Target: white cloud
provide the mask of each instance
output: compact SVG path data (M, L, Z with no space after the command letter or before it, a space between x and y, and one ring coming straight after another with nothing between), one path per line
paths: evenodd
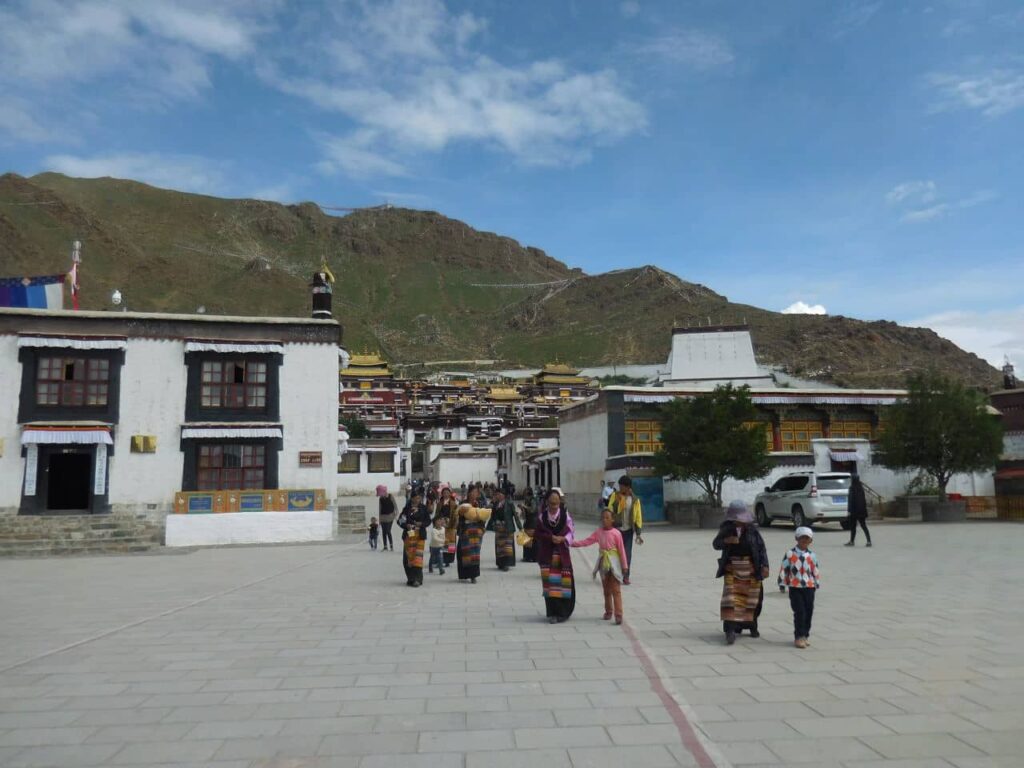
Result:
M842 37L855 31L866 25L882 7L882 2L846 2L839 10L833 22L833 36Z
M37 127L27 129L40 135L54 131L46 123L62 123L62 114L75 107L82 85L103 83L108 93L148 105L196 97L210 86L210 65L218 57L236 60L253 51L267 15L277 0L227 0L213 4L202 0L113 0L86 2L75 0L16 0L0 5L0 89L33 104ZM0 129L18 137L26 134L25 120L14 126L9 118Z
M1024 106L1024 71L1009 69L993 69L983 73L974 75L935 73L928 77L928 83L940 93L941 100L932 107L936 111L959 109L968 109L980 112L987 117L997 117L1011 112Z
M154 186L184 191L211 194L223 193L226 187L224 169L209 160L191 155L171 155L148 153L126 152L84 157L64 154L47 157L44 162L47 169L75 177L91 178L108 177L141 181Z
M969 196L956 200L913 209L905 212L900 219L905 222L921 222L928 221L942 217L954 211L972 208L995 199L996 195L990 191L980 191Z
M797 301L782 310L782 314L800 314L823 315L827 314L827 310L823 305L819 304L810 305L802 301Z
M0 109L0 145L5 136L15 141L28 142L42 142L51 140L57 135L54 130L41 124L32 113L31 109L20 100L13 97L6 96L0 92L0 99L3 105Z
M632 47L635 53L644 56L656 57L668 62L703 71L713 70L731 64L735 58L732 48L726 40L718 36L696 29L677 28L665 31Z
M486 28L486 22L470 14L452 15L440 0L412 0L408 2L342 4L330 24L322 27L308 44L316 48L322 38L329 57L326 66L319 60L265 62L258 70L266 83L338 116L338 127L322 144L325 153L319 170L359 176L406 176L416 154L440 152L455 144L474 144L510 155L524 165L568 165L586 161L595 147L616 141L642 130L647 122L643 108L627 95L614 70L576 71L557 59L505 64L474 51L474 42ZM337 78L338 67L352 76Z
M322 144L326 157L317 165L321 172L330 174L344 172L350 176L360 178L380 176L389 176L396 177L409 175L407 170L400 164L370 149L377 135L371 131L360 131L350 136L329 138L324 140Z
M900 183L893 187L885 196L886 202L892 206L906 202L919 203L928 203L936 199L937 187L934 181L928 180L918 180Z
M986 311L952 310L923 317L903 324L910 326L930 328L963 349L976 354L996 367L1001 367L1006 356L1017 365L1019 371L1024 364L1024 305L1007 309Z
M640 3L636 0L626 0L620 4L620 11L622 15L627 18L632 18L638 15L641 9Z
M989 190L984 190L956 199L942 199L935 181L929 180L914 180L898 184L886 193L885 200L887 204L902 211L900 220L909 223L920 223L940 218L954 211L972 208L995 199L995 193Z

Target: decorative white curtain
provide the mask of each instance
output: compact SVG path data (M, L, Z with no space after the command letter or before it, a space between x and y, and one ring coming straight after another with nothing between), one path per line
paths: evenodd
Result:
M284 354L284 345L269 342L259 343L233 342L223 341L186 341L185 352L205 352L251 354Z
M86 338L39 336L18 336L18 348L54 348L88 350L124 350L126 346L126 339L120 338Z
M181 439L242 438L283 438L283 431L281 427L240 427L236 428L222 427L211 428L191 427L182 427Z
M22 432L21 441L22 445L45 444L67 445L74 444L101 444L112 445L113 442L109 431L104 429L87 429L72 430L50 429L26 429Z

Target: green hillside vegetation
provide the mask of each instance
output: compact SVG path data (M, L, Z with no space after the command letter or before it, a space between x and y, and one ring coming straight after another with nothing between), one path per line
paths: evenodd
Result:
M784 315L732 302L711 290L650 266L590 276L530 247L431 212L381 207L333 217L311 203L287 206L264 201L223 199L155 188L136 182L112 179L83 180L47 173L27 179L11 173L0 177L0 275L45 274L67 271L71 240L83 240L83 308L105 309L112 289L121 289L130 310L193 312L199 307L216 314L307 316L309 310L308 278L325 258L337 278L334 313L343 324L346 346L353 350L379 350L395 362L485 358L532 367L556 359L581 365L663 362L668 352L671 328L677 324L746 322L751 326L759 360L800 376L854 386L901 386L907 374L935 366L975 386L990 387L999 380L995 369L928 330L828 316Z

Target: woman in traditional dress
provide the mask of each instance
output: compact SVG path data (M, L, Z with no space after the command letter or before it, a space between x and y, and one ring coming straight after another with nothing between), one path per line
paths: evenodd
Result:
M534 536L536 527L536 513L532 494L532 490L526 497L525 502L518 507L521 514L522 527L524 540L522 546L522 562L526 562L533 563L537 562L536 551L536 545L534 540Z
M427 529L431 523L430 516L425 505L421 503L421 491L413 490L409 501L398 519L398 525L402 529L403 551L403 565L407 579L407 585L411 587L420 587L423 582L423 563L425 546L427 535Z
M714 549L722 552L719 562L717 578L725 577L720 605L720 613L727 644L732 645L743 629L749 629L752 637L759 637L758 620L763 604L763 580L769 576L768 558L764 541L756 526L755 519L743 501L734 501L729 505L725 518L713 543Z
M481 506L479 486L472 485L468 490L465 502L456 509L458 523L457 566L459 580L469 580L474 585L480 574L480 553L486 523L490 515L490 510Z
M540 567L547 616L550 624L565 622L571 615L575 605L575 585L570 550L574 537L574 523L563 502L560 489L552 488L547 492L542 509L538 512L534 537L536 548L537 561Z
M495 559L497 567L502 571L506 572L516 565L515 534L520 526L514 503L508 498L503 488L497 488L494 492L494 499L492 513L486 529L495 532Z
M457 537L457 503L448 484L442 484L435 515L446 518L445 543L445 549L443 553L443 561L446 568L455 561L456 554L455 550Z

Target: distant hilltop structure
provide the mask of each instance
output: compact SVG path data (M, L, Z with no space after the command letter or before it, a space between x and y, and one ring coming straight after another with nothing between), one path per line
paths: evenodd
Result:
M698 385L709 386L730 383L755 387L774 387L774 380L770 372L760 367L756 361L749 325L720 325L716 326L673 327L671 346L666 368L659 382L666 386Z

